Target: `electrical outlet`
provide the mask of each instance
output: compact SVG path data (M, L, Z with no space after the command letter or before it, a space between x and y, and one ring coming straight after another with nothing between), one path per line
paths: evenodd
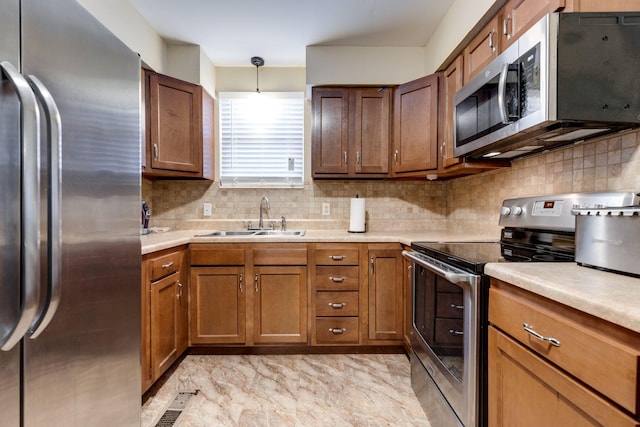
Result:
M203 206L203 216L209 217L212 216L212 204L210 203L204 203Z
M330 203L322 203L322 215L327 216L331 215L330 214Z

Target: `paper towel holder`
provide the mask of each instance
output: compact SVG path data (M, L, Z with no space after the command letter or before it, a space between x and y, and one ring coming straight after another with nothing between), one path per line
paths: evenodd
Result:
M367 214L365 204L365 199L360 199L358 194L356 194L356 197L351 199L351 208L349 226L348 233L366 233L366 218ZM357 211L353 209L357 207L359 210ZM360 202L356 206L356 201Z

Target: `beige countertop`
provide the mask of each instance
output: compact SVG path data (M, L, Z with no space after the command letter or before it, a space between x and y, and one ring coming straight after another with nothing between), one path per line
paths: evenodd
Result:
M442 231L411 232L401 231L353 233L341 230L306 230L305 236L241 236L223 237L219 236L209 237L196 237L196 235L209 233L216 230L183 230L175 231L159 232L141 236L142 254L145 254L189 243L244 243L277 242L324 242L347 243L386 243L401 243L409 246L412 241L498 241L499 237L482 235L473 236Z
M640 333L640 279L581 266L575 263L490 263L485 266L485 273L491 276L579 310Z

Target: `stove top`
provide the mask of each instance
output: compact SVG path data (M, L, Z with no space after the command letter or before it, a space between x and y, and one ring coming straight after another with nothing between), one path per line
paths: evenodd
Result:
M483 273L485 263L493 262L574 262L574 254L556 250L547 246L533 245L521 245L495 241L491 242L418 242L412 243L412 250L435 259L441 262L449 264L473 273L479 274Z

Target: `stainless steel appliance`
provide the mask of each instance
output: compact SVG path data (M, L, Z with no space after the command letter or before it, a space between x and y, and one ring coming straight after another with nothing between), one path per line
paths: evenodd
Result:
M514 159L550 148L640 126L640 82L636 77L640 72L640 60L629 52L640 50L640 12L609 13L556 13L545 16L481 72L454 95L454 155L468 158L497 159Z
M575 251L575 217L571 215L573 206L609 206L618 205L629 198L629 193L575 193L569 194L508 199L503 202L500 211L501 238L499 242L413 242L410 250L402 253L412 262L413 324L411 335L411 377L412 385L432 425L440 427L457 426L485 426L487 422L487 329L489 277L482 273L487 262L573 262Z
M140 60L73 0L0 0L0 182L0 385L0 427L75 426L131 426L140 424L140 163Z
M572 211L576 218L576 262L581 265L613 271L631 275L640 276L640 266L637 259L640 249L640 194L628 193L626 200L621 200L619 206L576 206Z

